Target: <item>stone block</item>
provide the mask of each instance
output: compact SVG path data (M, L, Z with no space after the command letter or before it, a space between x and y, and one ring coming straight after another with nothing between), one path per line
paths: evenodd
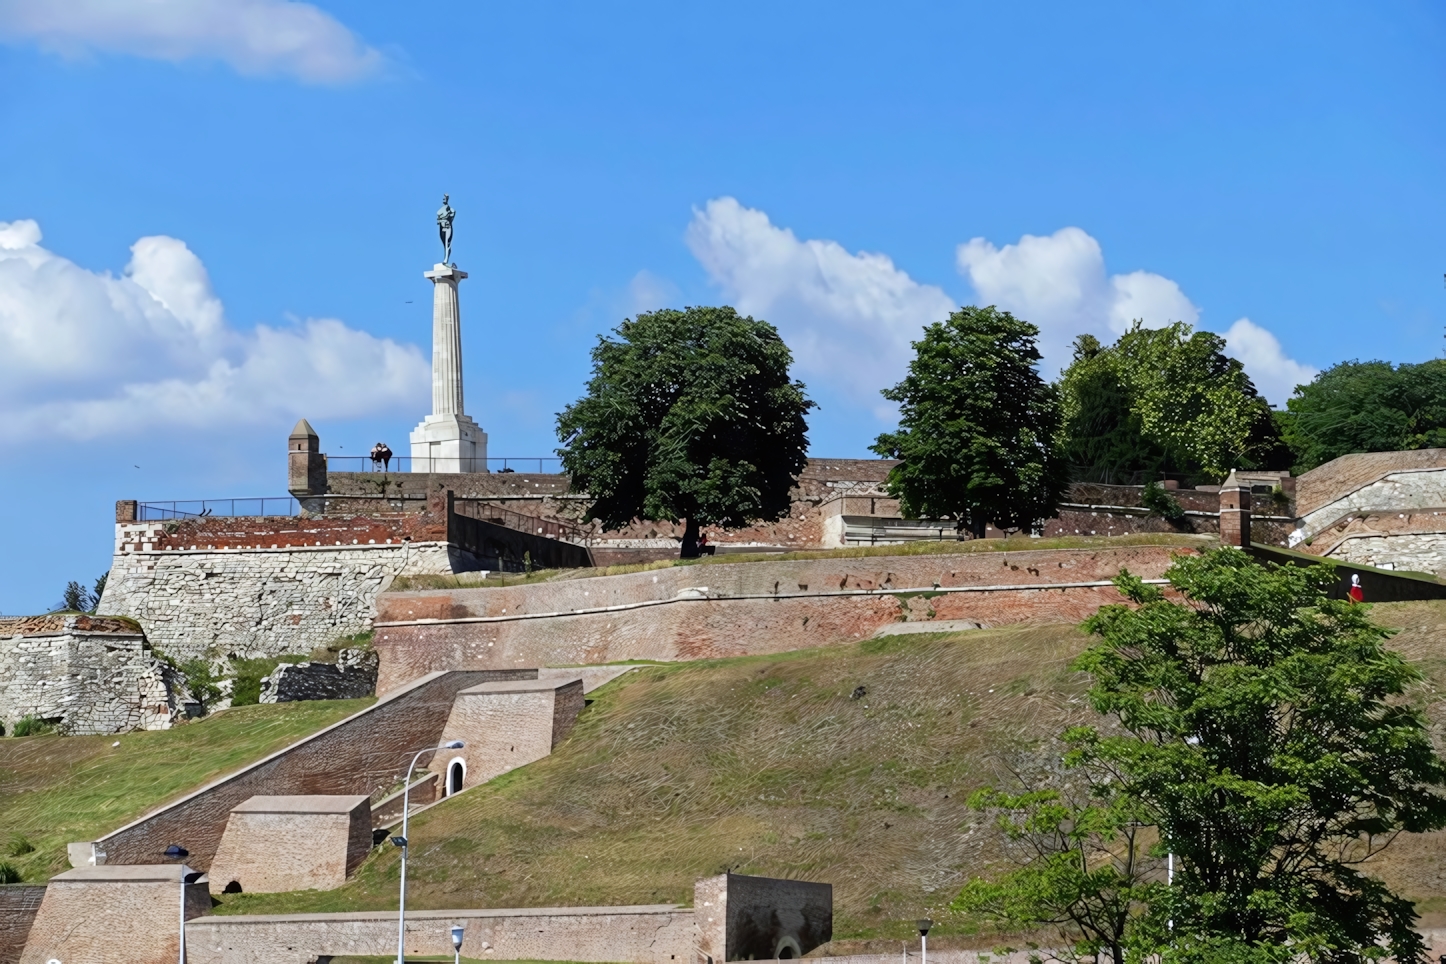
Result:
M183 875L195 872L182 864L89 867L73 869L57 875L49 882L20 957L21 964L46 964L51 960L113 964L168 964L178 959L182 899L187 920L210 912L210 896L204 881L182 885Z
M309 700L353 699L370 695L375 691L378 661L375 653L369 650L345 649L339 653L337 664L307 662L278 665L269 677L262 679L259 703L276 703Z
M463 740L465 748L438 755L432 767L442 773L444 793L448 794L486 782L499 775L546 756L568 734L584 704L582 677L550 677L545 679L490 682L459 691L443 735L444 741Z
M326 890L341 886L369 852L373 836L369 797L361 795L315 795L257 796L250 798L232 810L210 869L211 886L215 892L269 893L311 889Z
M729 873L697 881L694 902L697 939L696 964L720 964L731 961L799 958L832 939L832 888L830 884L739 875Z

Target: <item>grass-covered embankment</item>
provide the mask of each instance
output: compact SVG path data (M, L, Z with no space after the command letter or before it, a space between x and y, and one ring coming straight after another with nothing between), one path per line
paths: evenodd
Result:
M217 777L237 769L360 710L374 700L369 699L277 704L237 707L163 731L97 736L44 736L0 739L0 861L12 865L26 881L40 881L68 868L67 842L92 840Z

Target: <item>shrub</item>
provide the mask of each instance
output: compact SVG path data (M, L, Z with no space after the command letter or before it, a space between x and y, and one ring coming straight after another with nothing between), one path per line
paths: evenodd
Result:
M26 716L16 723L12 735L16 737L23 737L43 735L54 732L54 724L32 716Z
M27 838L22 835L16 834L11 837L6 848L6 852L7 856L16 857L22 856L34 852L35 847Z
M10 884L22 882L21 874L17 871L13 865L7 862L0 862L0 884Z
M1185 519L1185 511L1177 499L1159 483L1153 481L1146 484L1142 496L1142 505L1152 513L1161 517L1172 523L1177 523Z
M257 705L261 692L261 680L271 674L278 664L278 660L269 658L255 658L233 661L232 706Z

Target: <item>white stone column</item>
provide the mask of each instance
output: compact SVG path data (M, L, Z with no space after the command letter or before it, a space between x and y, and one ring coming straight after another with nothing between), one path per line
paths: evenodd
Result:
M468 277L467 273L445 264L439 264L424 275L434 283L433 316L433 415L459 415L464 413L458 287L459 282Z
M433 316L433 359L432 414L426 417L411 434L412 471L448 473L485 472L487 435L464 411L458 284L468 274L450 265L438 264L424 276L434 283Z

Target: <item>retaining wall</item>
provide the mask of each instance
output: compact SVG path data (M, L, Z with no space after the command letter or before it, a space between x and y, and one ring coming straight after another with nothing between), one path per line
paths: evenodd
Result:
M402 781L416 748L438 744L458 690L492 680L536 678L536 670L443 672L421 679L368 708L254 764L214 782L94 842L110 864L149 864L163 862L163 850L173 842L190 850L189 862L200 870L209 868L232 809L253 796L305 794L330 795L361 794L376 799ZM429 757L424 756L419 765L426 766Z
M182 892L184 886L184 913L188 919L208 912L211 904L205 883L182 884L182 875L191 871L190 867L173 864L149 867L88 867L65 871L50 880L19 959L22 964L46 964L51 961L106 964L167 964L178 959Z
M46 891L46 885L0 884L0 964L17 964Z
M548 908L495 910L409 911L406 916L406 954L451 955L450 927L460 923L465 929L462 956L480 960L560 960L590 962L635 962L639 964L673 964L690 961L694 937L694 911L670 905L583 908ZM309 964L320 955L395 956L397 943L397 914L384 912L296 915L260 915L208 917L187 922L188 960L194 964Z
M684 660L787 651L854 641L898 621L967 620L985 626L1024 622L1076 622L1120 596L1109 582L1123 567L1146 578L1161 578L1174 553L1195 551L1188 547L1162 545L1096 549L1034 550L717 564L508 587L387 593L378 597L379 612L373 644L381 660L377 692L385 693L420 675L442 667L485 668L576 665L637 659Z

